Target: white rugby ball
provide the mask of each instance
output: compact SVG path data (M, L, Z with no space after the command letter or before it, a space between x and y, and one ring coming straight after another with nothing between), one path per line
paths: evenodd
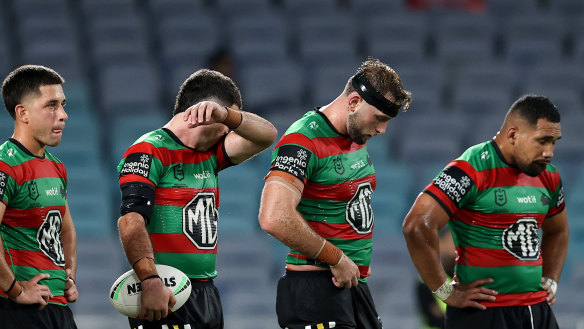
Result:
M141 283L134 271L130 270L119 277L114 283L110 289L110 301L115 309L127 317L136 318L139 314L141 306ZM159 275L164 283L173 293L176 298L176 304L170 310L173 312L179 309L189 298L192 287L190 280L183 272L173 267L165 265L157 264L156 267Z

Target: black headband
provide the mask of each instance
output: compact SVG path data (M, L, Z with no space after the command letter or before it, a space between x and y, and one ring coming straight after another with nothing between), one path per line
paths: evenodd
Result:
M391 102L379 93L370 83L363 72L357 74L353 77L351 82L353 87L364 100L371 105L375 107L385 114L391 117L396 117L400 110L402 106Z

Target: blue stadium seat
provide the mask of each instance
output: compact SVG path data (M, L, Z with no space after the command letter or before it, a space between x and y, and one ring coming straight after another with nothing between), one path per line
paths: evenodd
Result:
M439 16L436 27L433 31L436 48L436 53L437 59L447 65L458 67L467 64L471 65L491 60L495 52L495 25L491 18L485 14L479 15L474 15L449 13L445 15Z
M125 151L141 136L148 132L162 127L170 120L172 113L172 109L166 109L166 113L162 111L154 113L143 113L139 115L126 115L118 116L116 120L112 122L111 130L108 136L108 145L107 149L111 152L108 155L108 163L110 163L110 167L115 168L123 157Z
M490 0L486 2L487 6L487 10L490 15L494 17L510 17L529 16L537 14L539 10L538 0L516 0L512 1L502 0Z
M250 16L235 17L228 23L231 48L242 66L251 63L264 63L268 62L272 63L285 60L288 55L288 33L285 20L281 15L270 13L256 13Z
M512 103L512 95L510 90L486 89L477 89L474 87L461 85L457 87L455 91L456 93L453 97L453 111L456 115L460 115L468 117L480 117L494 113L506 113L506 111Z
M397 72L400 77L405 89L412 93L412 109L416 109L415 113L422 111L434 112L435 111L441 111L442 100L445 90L446 70L441 66L435 65L429 62L425 62L416 67L410 67L401 69Z
M515 96L519 88L519 75L514 67L506 64L491 60L486 62L471 64L460 67L454 86L453 92L456 94L467 89L488 90L492 90L501 94Z
M422 65L427 61L426 54L425 44L419 40L411 39L403 39L390 42L384 42L382 41L369 44L367 55L371 57L380 59L382 62L386 63L396 70L399 73L402 69L411 70Z
M310 81L311 81L309 89L311 93L312 102L317 106L322 106L328 104L341 94L350 77L355 74L356 71L359 66L359 62L349 62L342 65L320 65L313 70Z
M91 43L92 56L98 69L109 66L114 65L128 64L147 61L149 57L149 42L146 35L142 21L135 15L121 18L115 16L111 18L109 17L95 18L89 24L89 35Z
M317 17L311 16L298 18L297 39L300 58L305 65L316 64L323 62L331 63L332 62L341 63L354 60L357 56L357 34L351 16L339 14L329 13Z
M100 73L98 79L99 91L99 99L101 103L101 108L108 117L121 115L129 113L150 113L159 111L160 103L160 79L153 65L144 63L135 63L137 64L112 65L104 68Z
M373 15L362 22L363 28L361 32L361 36L369 51L368 55L379 56L380 57L389 51L388 57L391 59L391 48L395 46L396 49L400 49L404 52L411 48L414 58L424 57L427 51L427 41L428 37L427 26L427 19L423 16L406 12L402 13L393 13L389 16L385 15ZM389 62L390 65L397 65L392 62Z
M412 192L413 173L406 165L397 163L391 163L386 160L378 161L374 159L373 162L376 172L377 180L377 186L375 191L372 196L372 203L375 219L375 233L380 234L384 234L391 233L395 234L401 232L401 225L407 211L413 202L412 197Z
M242 69L240 86L242 90L242 95L247 107L251 109L255 112L276 111L280 108L284 108L296 105L300 105L303 91L303 85L301 68L295 62L287 61L282 63L265 65L261 64L247 66Z
M259 203L262 187L263 189L263 177L268 170L259 170L250 160L231 168L227 168L219 173L220 203L220 228L221 232L246 233L252 233L260 230L258 220ZM242 191L242 187L245 187L245 192Z

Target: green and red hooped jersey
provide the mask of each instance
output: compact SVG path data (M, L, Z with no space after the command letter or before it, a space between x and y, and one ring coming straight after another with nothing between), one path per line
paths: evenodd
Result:
M365 145L358 145L337 132L327 118L318 110L308 112L299 120L292 124L276 145L272 155L271 170L289 173L304 182L304 190L297 209L310 226L320 235L339 248L359 266L362 282L367 278L371 259L374 218L371 206L371 196L376 187L376 174ZM285 261L289 264L314 264L314 260L310 260L304 255L291 249Z
M27 281L39 273L50 273L50 278L39 281L39 284L48 286L54 298L49 299L49 303L66 305L67 301L64 296L64 292L66 280L65 257L60 235L63 217L66 211L67 183L66 169L62 162L46 150L43 158L33 155L17 141L11 138L0 146L0 200L7 206L0 227L0 233L4 250L4 258L19 281ZM7 297L4 293L0 292L1 297Z
M201 152L186 146L168 129L163 128L148 133L139 138L125 153L118 166L119 181L120 185L135 182L145 183L155 187L155 200L152 216L147 227L153 245L156 263L172 266L184 272L188 277L198 279L209 279L217 276L216 263L219 210L220 201L219 197L218 172L232 164L224 149L224 138L209 151Z
M544 220L561 212L565 209L564 195L560 175L554 166L549 164L544 172L535 177L528 176L518 169L507 164L494 140L473 146L468 149L457 159L449 163L427 187L424 191L438 201L451 217L449 224L457 251L456 272L461 283L468 283L478 279L493 278L494 282L485 286L499 292L494 302L480 302L486 306L509 306L532 305L546 300L546 293L541 285L542 269L542 259L538 232Z

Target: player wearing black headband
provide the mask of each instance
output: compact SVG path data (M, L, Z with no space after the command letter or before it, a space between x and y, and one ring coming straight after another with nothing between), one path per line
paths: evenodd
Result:
M374 217L371 208L371 195L376 185L376 175L365 144L371 137L384 133L390 120L396 116L401 109L406 110L411 102L410 92L405 91L399 77L393 69L378 60L372 59L363 63L354 76L349 79L343 92L329 104L308 112L288 129L274 149L270 171L266 178L260 209L259 220L263 229L290 248L286 261L286 275L279 280L276 307L280 327L292 329L319 328L349 328L378 329L382 326L367 285L372 248L372 238Z

